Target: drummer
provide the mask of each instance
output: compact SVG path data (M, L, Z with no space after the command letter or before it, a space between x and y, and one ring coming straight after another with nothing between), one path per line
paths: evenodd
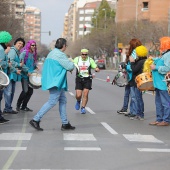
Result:
M137 87L137 84L135 82L135 78L140 74L143 72L143 67L144 63L147 58L148 51L146 47L142 45L139 45L141 46L136 47L135 51L136 51L137 58L134 61L134 59L131 55L129 58L131 64L132 74L132 81L134 82L134 86L131 89L131 96L135 96L134 105L135 111L135 115L137 116L130 118L133 120L144 120L144 104L143 100L142 93Z
M8 74L10 81L9 85L4 89L5 103L5 107L3 113L4 114L17 114L18 112L14 110L13 111L12 104L13 100L15 91L16 83L16 82L21 80L21 71L22 63L20 63L19 55L20 53L21 48L24 46L25 42L23 38L17 38L14 43L14 44L13 48L12 46L8 54L8 58L11 63L11 67L8 70Z
M8 65L7 57L5 53L8 48L7 45L12 39L12 37L10 33L5 31L1 31L0 34L0 66L5 73L7 73L7 69ZM10 121L6 119L2 116L1 103L2 98L3 94L3 90L0 90L0 124L3 124L8 122Z
M166 126L170 125L170 97L168 94L166 82L164 81L166 73L170 72L170 37L162 37L160 40L160 46L161 56L156 58L153 58L154 62L150 67L151 67L153 79L153 84L155 88L156 93L155 97L156 113L156 120L150 123L150 125L162 126Z
M17 101L16 110L18 111L22 110L23 111L30 111L32 112L33 110L27 107L27 105L33 93L33 88L29 86L29 76L33 73L35 69L39 69L38 68L36 64L37 60L37 46L35 41L33 40L29 40L25 46L21 51L22 51L20 55L20 59L23 65L24 65L22 69L22 77L21 79L22 91Z

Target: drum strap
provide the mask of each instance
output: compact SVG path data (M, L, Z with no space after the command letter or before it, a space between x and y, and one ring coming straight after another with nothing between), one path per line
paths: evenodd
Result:
M12 50L13 48L16 53L19 59L19 54L15 49L14 47L11 47Z

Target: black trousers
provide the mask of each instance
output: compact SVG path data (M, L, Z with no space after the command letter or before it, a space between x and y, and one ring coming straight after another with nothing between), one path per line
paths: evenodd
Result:
M28 80L27 80L23 78L21 79L22 91L18 99L17 103L17 107L21 108L20 107L21 105L22 109L25 109L26 108L29 101L33 93L33 88L30 87L29 84Z

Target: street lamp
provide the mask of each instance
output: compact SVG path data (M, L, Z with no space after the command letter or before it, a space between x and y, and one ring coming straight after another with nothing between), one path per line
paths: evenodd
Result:
M106 9L105 8L101 10L105 11L105 30L106 28Z
M97 31L97 16L94 16L91 18L95 19L95 23L96 29Z
M138 0L136 0L136 28L137 30L137 26L138 16Z

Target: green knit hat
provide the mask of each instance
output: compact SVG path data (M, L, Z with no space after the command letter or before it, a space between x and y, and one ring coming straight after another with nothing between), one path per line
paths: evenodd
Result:
M12 37L10 33L5 31L1 31L0 34L0 43L9 43L12 39Z

